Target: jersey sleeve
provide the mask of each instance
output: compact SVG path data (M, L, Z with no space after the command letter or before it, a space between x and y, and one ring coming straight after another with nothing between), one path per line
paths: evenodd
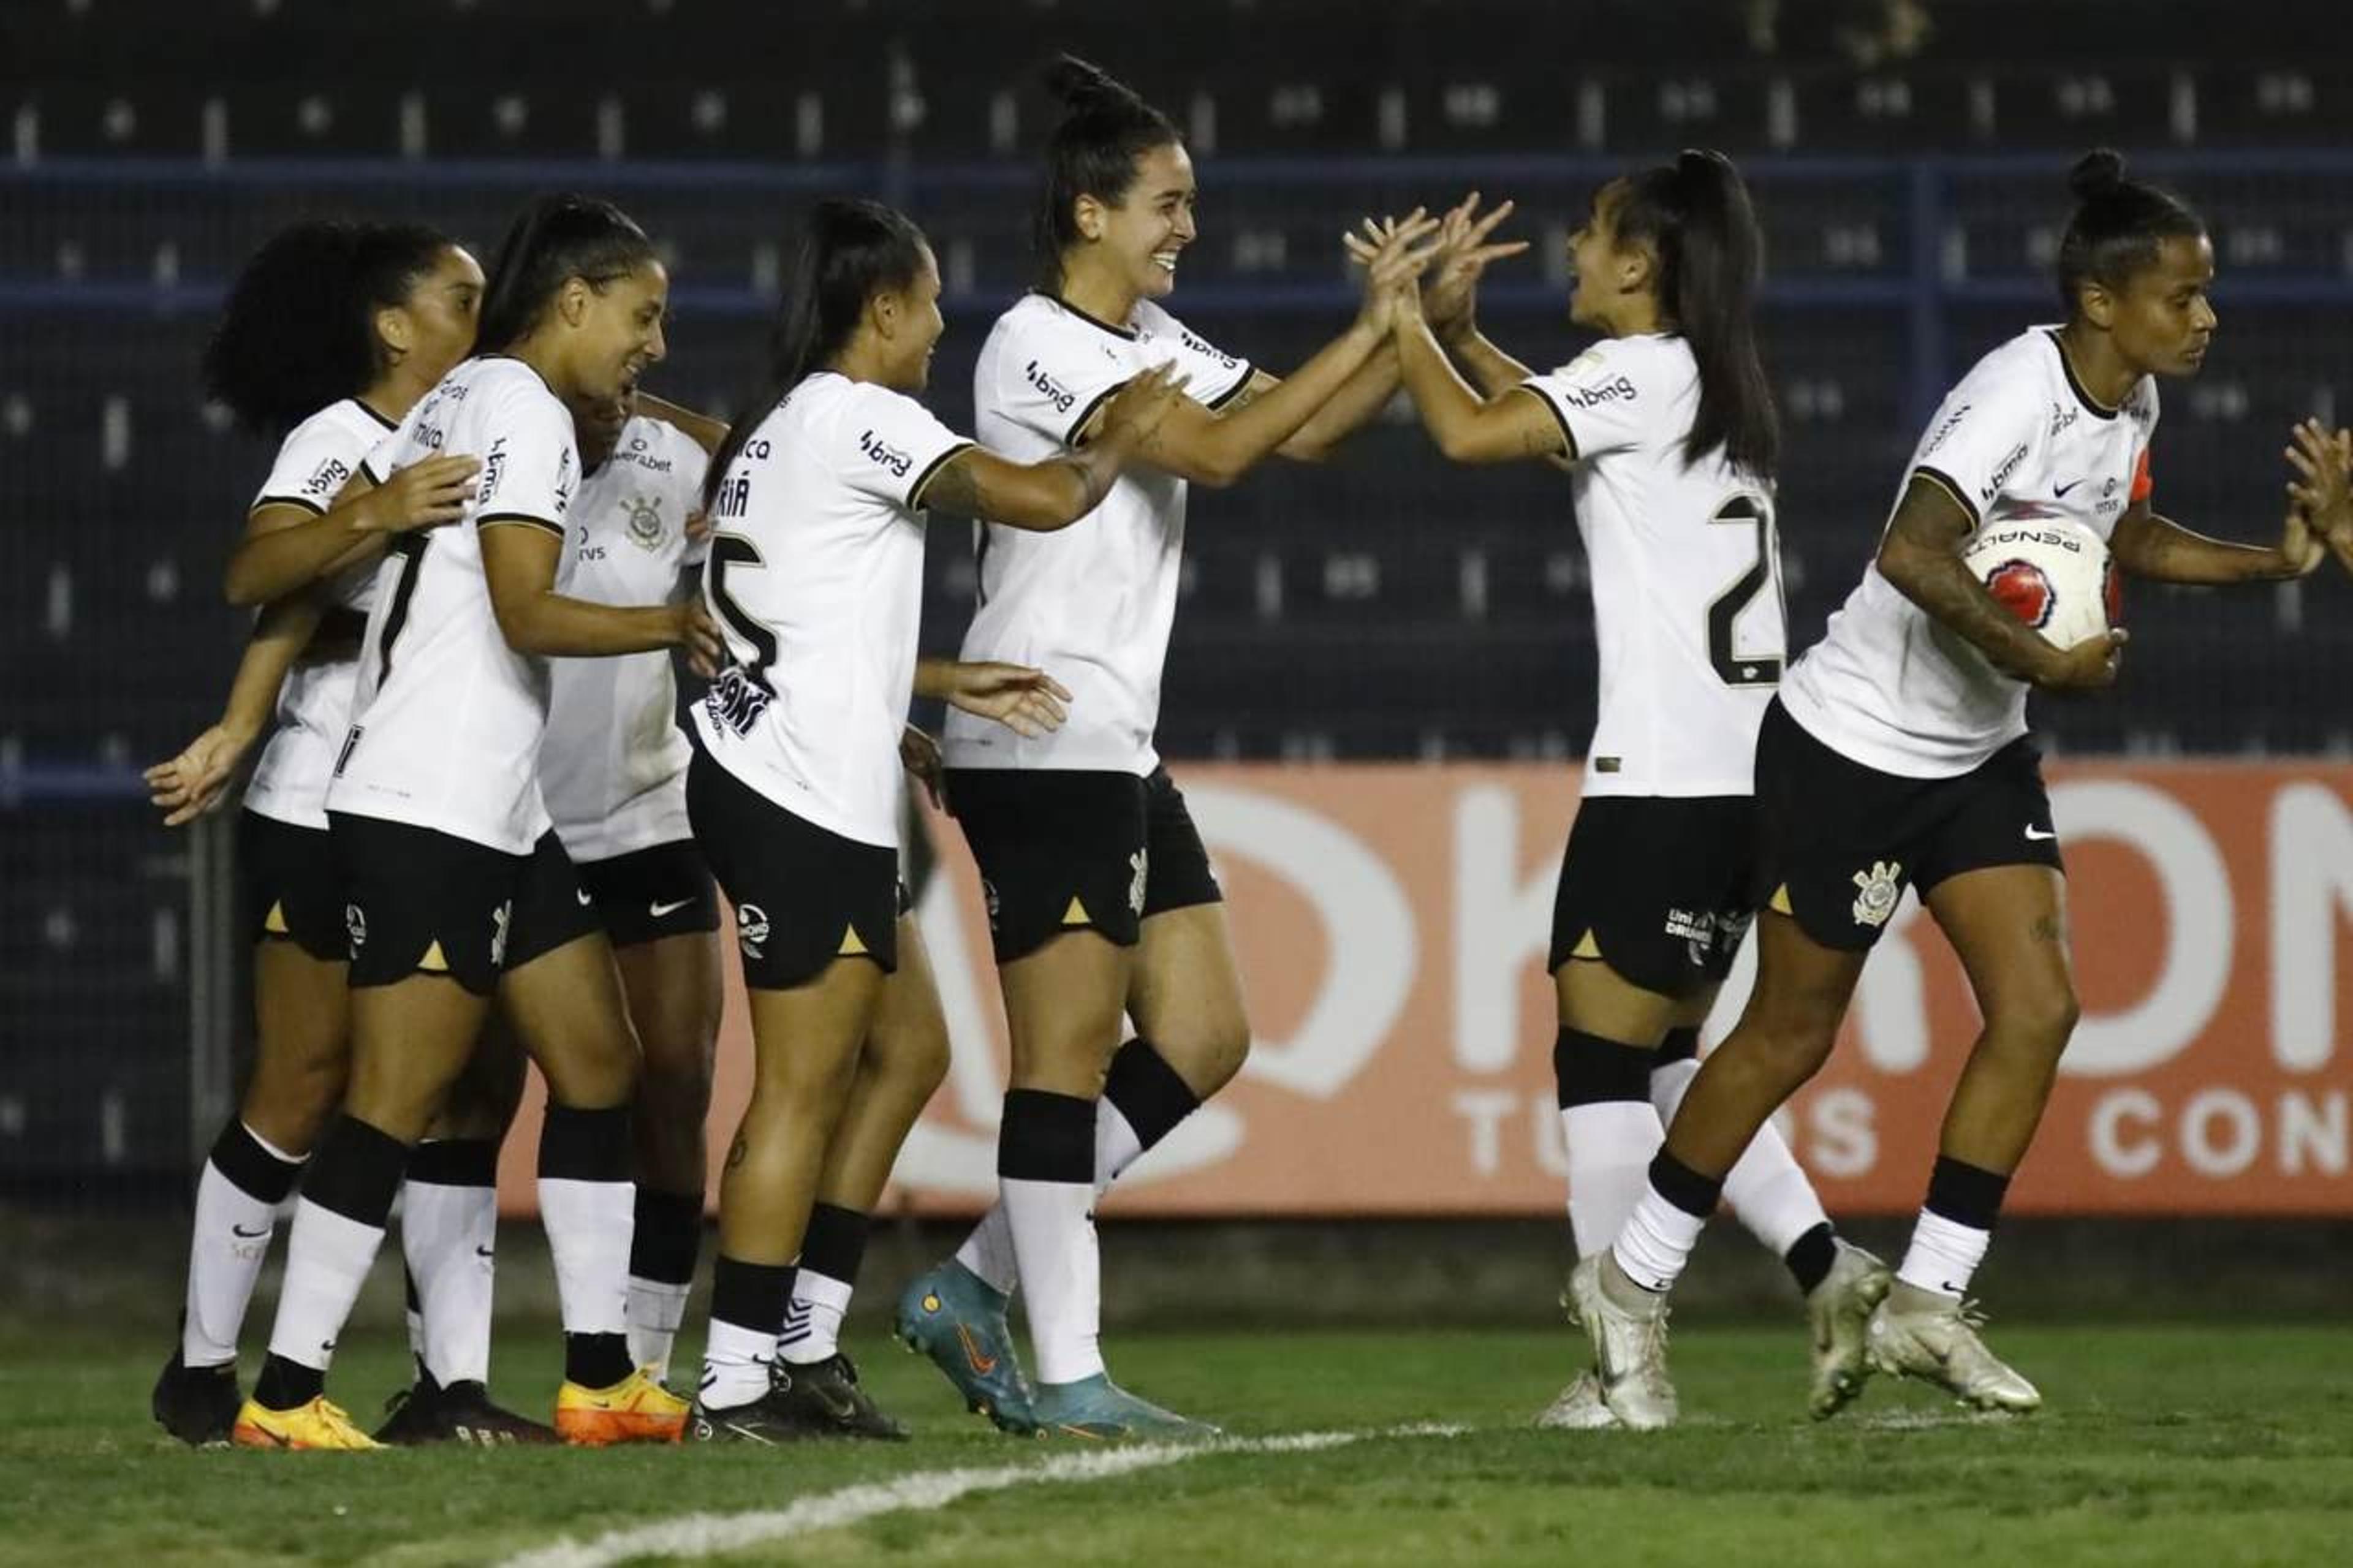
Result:
M312 418L292 431L280 447L269 472L248 510L272 505L294 505L315 514L325 512L367 455L365 443L326 418Z
M2048 426L2050 408L2038 385L2031 385L2011 367L2012 386L1973 375L1955 388L1937 409L1913 458L1905 486L1914 476L1932 482L1962 508L1974 526L2016 473L2020 471Z
M1018 330L1003 342L997 354L995 388L979 390L991 413L1063 447L1076 447L1080 434L1101 407L1136 371L1132 354L1099 334L1102 330L1064 320L1049 310L1032 308L1026 319L1017 319Z
M579 473L573 422L562 405L536 387L513 386L505 392L489 423L489 443L478 479L474 519L476 528L507 524L534 525L560 535Z
M1214 411L1230 403L1248 386L1257 371L1250 362L1219 350L1164 310L1147 303L1138 313L1153 326L1155 343L1174 344L1173 359L1176 372L1187 379L1187 395Z
M1567 443L1566 456L1576 461L1588 461L1640 446L1649 424L1664 416L1665 389L1648 385L1634 357L1620 351L1616 344L1599 343L1562 367L1529 378L1517 388L1538 397L1559 423Z
M859 397L846 409L839 426L837 460L849 485L859 492L913 511L921 508L923 491L943 466L976 443L950 429L913 399L871 384L860 386Z

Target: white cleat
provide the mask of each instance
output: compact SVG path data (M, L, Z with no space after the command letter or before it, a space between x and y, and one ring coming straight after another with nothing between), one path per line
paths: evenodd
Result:
M1872 1317L1867 1332L1869 1363L1873 1370L1894 1375L1914 1377L1944 1388L1964 1405L1981 1410L2025 1415L2038 1409L2042 1401L2038 1389L1989 1350L1976 1331L1984 1321L1972 1303L1899 1286Z
M1678 1403L1665 1363L1667 1306L1663 1296L1647 1292L1620 1277L1620 1289L1641 1299L1638 1305L1623 1305L1605 1283L1603 1268L1614 1267L1607 1248L1579 1262L1568 1279L1571 1316L1585 1329L1594 1352L1604 1405L1627 1427L1641 1431L1672 1426L1678 1417Z
M1580 1373L1535 1419L1535 1426L1543 1430L1595 1430L1620 1429L1623 1425L1605 1403L1599 1380L1593 1371Z
M1834 1415L1860 1394L1871 1370L1866 1335L1873 1312L1889 1293L1893 1276L1885 1264L1874 1256L1841 1239L1831 1271L1805 1299L1811 1334L1811 1376L1809 1402L1810 1414L1818 1421Z

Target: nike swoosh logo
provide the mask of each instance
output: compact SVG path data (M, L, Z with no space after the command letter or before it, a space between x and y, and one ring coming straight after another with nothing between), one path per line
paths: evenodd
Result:
M2024 836L2027 840L2036 842L2054 840L2056 837L2055 830L2039 830L2034 826L2030 825L2024 828Z
M487 1260L493 1258L495 1251L491 1246L478 1246L475 1251L478 1258Z
M233 1222L231 1228L233 1236L249 1239L268 1237L270 1233L270 1227L267 1226L249 1231Z
M669 902L652 902L649 907L649 913L652 918L659 919L685 907L693 901L691 898Z
M2054 498L2063 498L2073 489L2077 487L2083 481L2079 479L2064 485L2057 485L2053 487L2053 492Z
M586 889L575 889L575 893L579 906L586 907L591 903L591 896Z
M967 1328L960 1322L956 1327L956 1332L970 1365L976 1375L987 1376L993 1373L998 1365L998 1358L984 1353Z

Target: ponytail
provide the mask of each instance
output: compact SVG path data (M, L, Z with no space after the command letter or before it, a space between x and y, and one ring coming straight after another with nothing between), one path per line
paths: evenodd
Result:
M1613 219L1619 245L1648 243L1658 258L1658 301L1693 353L1700 378L1699 407L1683 449L1687 465L1721 447L1732 465L1770 482L1777 469L1780 434L1772 393L1756 344L1755 305L1761 268L1761 234L1745 183L1732 161L1714 151L1684 150L1672 164L1655 166L1629 177Z
M2161 188L2126 176L2124 157L2105 147L2086 153L2072 169L2068 181L2077 203L2062 241L2057 264L2057 285L2069 320L2081 314L2081 289L2089 282L2113 289L2121 289L2134 274L2156 263L2166 238L2201 238L2206 231L2201 218L2179 197Z
M707 469L704 505L712 505L730 466L763 417L808 374L826 366L846 348L862 319L868 302L879 293L906 290L923 272L927 246L921 229L897 210L873 201L828 198L815 203L806 216L783 284L783 302L772 331L767 367L754 393L745 401Z
M534 197L512 224L490 268L478 331L478 348L486 353L506 350L533 331L562 285L576 276L598 292L657 258L656 249L640 226L609 202L566 194Z
M1110 205L1119 205L1136 180L1138 159L1157 147L1182 144L1174 122L1122 83L1086 60L1063 53L1049 63L1043 73L1044 87L1064 110L1045 148L1046 176L1032 225L1038 288L1058 294L1062 283L1062 255L1081 239L1073 205L1082 195Z

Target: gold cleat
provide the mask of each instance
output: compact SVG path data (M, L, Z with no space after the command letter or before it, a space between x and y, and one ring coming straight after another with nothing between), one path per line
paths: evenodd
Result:
M270 1410L251 1398L244 1403L232 1427L230 1441L236 1447L267 1449L353 1451L377 1449L383 1447L352 1422L347 1414L322 1394L290 1411Z
M560 1387L554 1409L554 1429L564 1443L574 1446L600 1447L629 1443L679 1443L681 1439L691 1408L690 1402L670 1392L651 1375L651 1368L641 1368L609 1388L593 1390L568 1381Z

